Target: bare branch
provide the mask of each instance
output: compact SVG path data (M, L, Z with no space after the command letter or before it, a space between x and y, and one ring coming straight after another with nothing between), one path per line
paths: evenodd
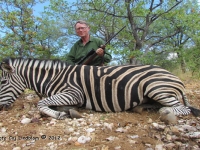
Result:
M168 38L172 37L181 32L178 30L177 31L169 35L167 35L163 37L161 37L157 40L149 45L147 46L149 47L145 48L145 52L148 52L150 48L159 43L163 41Z
M166 11L157 15L154 15L151 19L152 23L154 21L163 15L168 13L169 12L181 3L183 0L179 0L181 1L176 1L177 3Z

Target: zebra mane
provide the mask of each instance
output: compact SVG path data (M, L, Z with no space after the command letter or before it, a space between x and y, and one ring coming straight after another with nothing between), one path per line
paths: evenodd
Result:
M41 62L42 61L45 63L53 63L51 64L59 63L67 65L69 65L66 61L62 61L58 59L45 59L31 58L7 58L3 59L1 63L4 63L9 64L11 61L13 63L17 61L24 63L23 62L37 61Z
M15 66L19 64L28 64L32 62L37 63L44 63L46 67L47 66L51 66L58 65L58 64L63 67L70 65L68 63L57 59L51 60L45 59L29 58L6 58L0 63L3 64L1 63L7 64L13 66L13 65Z

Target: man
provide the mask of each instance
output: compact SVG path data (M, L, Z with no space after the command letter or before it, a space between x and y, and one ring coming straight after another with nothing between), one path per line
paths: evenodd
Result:
M93 37L89 34L90 28L88 24L84 21L80 20L76 22L75 27L76 34L80 37L80 40L79 40L74 44L69 53L67 57L67 62L73 65L80 61L83 57L84 57L93 49L94 49L97 55L88 65L94 65L96 66L101 65L102 60L102 56L105 63L106 63L110 62L111 58L111 56L110 55L105 53L105 55L104 56L104 51L101 47L104 43L103 41L97 38Z

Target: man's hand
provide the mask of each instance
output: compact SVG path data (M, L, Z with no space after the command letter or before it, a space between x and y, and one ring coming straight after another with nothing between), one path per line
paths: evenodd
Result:
M102 56L104 55L104 50L102 48L98 48L96 51L97 55Z

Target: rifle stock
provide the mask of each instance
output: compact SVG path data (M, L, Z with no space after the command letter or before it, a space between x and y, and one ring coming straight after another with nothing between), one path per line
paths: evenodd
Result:
M90 56L83 64L82 62L82 65L86 65L90 63L97 55L96 51L95 53Z
M86 56L82 58L79 62L76 63L79 65L84 64L87 65L84 63L83 63L85 60L86 59L90 56L96 53L94 49L92 49L92 50L88 52ZM88 65L89 62L87 62ZM92 61L91 59L90 61ZM93 57L93 59L94 59L94 58Z

